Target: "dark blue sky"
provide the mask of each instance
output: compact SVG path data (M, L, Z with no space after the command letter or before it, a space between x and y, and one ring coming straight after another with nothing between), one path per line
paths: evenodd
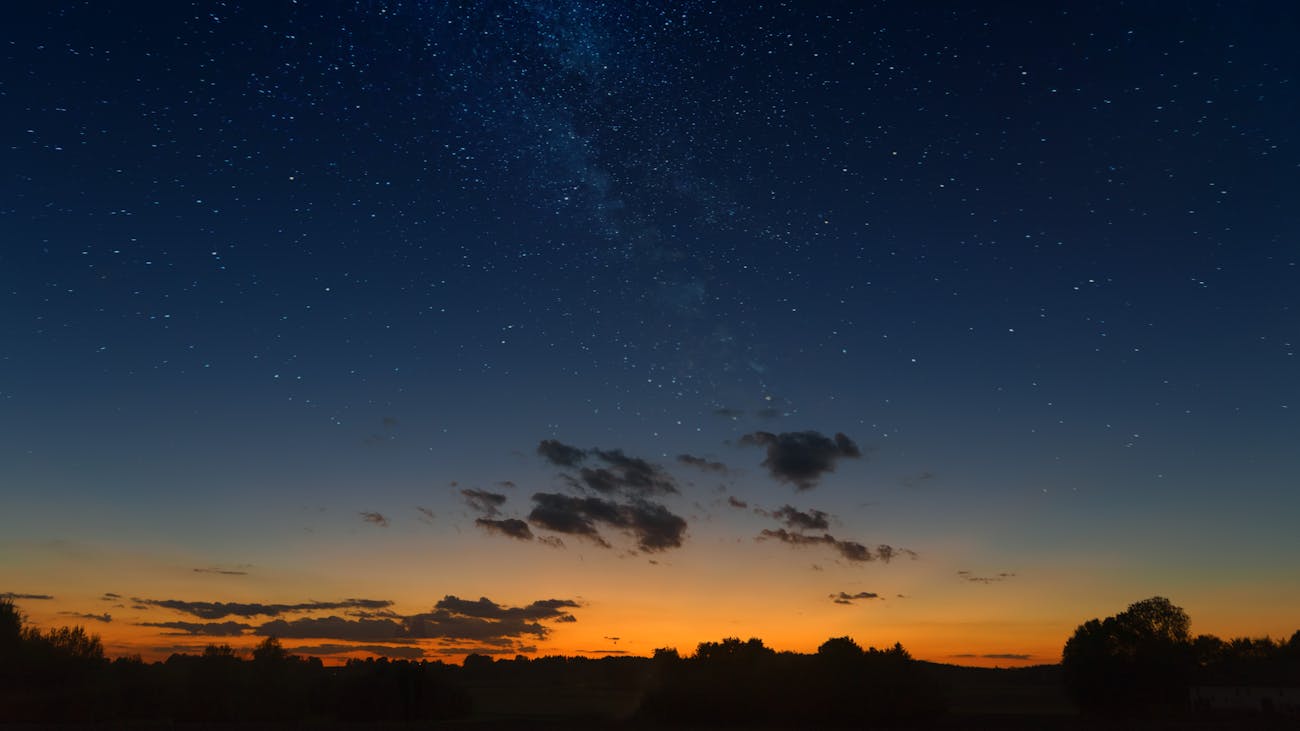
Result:
M17 541L127 534L216 554L227 544L176 516L205 511L303 530L303 505L340 515L462 505L457 484L519 483L512 516L529 516L530 495L552 478L534 453L539 439L624 451L669 465L679 453L709 456L739 470L722 489L748 499L790 500L789 485L763 483L760 452L740 446L746 433L844 432L865 450L852 472L809 499L837 515L844 533L874 532L940 560L943 535L1005 536L989 564L1063 540L1062 555L1081 555L1102 536L1148 563L1132 581L1165 576L1207 539L1238 552L1214 561L1277 561L1300 550L1277 516L1294 515L1298 394L1297 100L1296 11L1285 3L871 3L374 2L31 3L5 9L0 105L0 486L25 512L0 523ZM716 487L704 480L677 505L697 546L719 529ZM475 535L471 513L438 529ZM1135 524L1173 541L1151 550ZM1042 515L1025 502L1063 493Z

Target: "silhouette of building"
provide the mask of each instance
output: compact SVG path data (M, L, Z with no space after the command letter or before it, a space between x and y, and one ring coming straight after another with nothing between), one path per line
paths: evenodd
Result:
M1231 685L1199 685L1190 687L1190 700L1193 707L1199 710L1260 713L1275 713L1300 717L1300 687L1281 686Z

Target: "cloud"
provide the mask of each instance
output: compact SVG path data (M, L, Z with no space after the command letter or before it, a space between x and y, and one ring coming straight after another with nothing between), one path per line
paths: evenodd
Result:
M912 488L920 485L935 478L934 473L927 471L923 471L915 475L904 476L901 480L901 484L905 487Z
M436 518L436 514L430 509L426 507L416 506L415 510L420 514L419 520L427 524L432 524Z
M529 522L538 527L560 533L584 537L606 547L610 546L600 535L590 515L596 509L610 504L598 498L578 498L556 493L537 493L533 495L534 507L528 517Z
M230 569L210 568L194 568L193 571L197 573L201 573L225 575L236 575L240 576L247 575L248 571Z
M499 619L519 618L536 620L557 619L564 621L574 621L574 617L565 610L581 607L578 603L572 600L557 599L539 600L523 607L509 607L500 605L484 597L474 600L461 599L453 595L447 595L435 605L435 609L445 610L466 616Z
M509 488L513 489L517 486L515 482L511 480L503 480L496 483L498 485L505 488Z
M525 521L514 518L498 519L478 518L475 522L478 526L490 532L496 532L509 537L521 540L530 541L534 539L534 535Z
M860 450L852 440L842 433L837 433L831 438L815 431L771 433L763 430L743 435L739 444L761 446L766 449L766 457L762 464L776 480L794 484L797 490L805 490L813 488L824 474L834 471L837 461L843 458L857 458L861 456Z
M851 594L842 591L835 594L831 594L830 597L835 604L850 605L859 600L865 600L882 599L878 593L864 591Z
M738 409L722 407L713 410L713 414L719 416L735 420L744 415L746 411Z
M704 471L714 472L724 474L728 473L728 466L721 462L711 461L704 458L688 454L679 454L676 459L679 463L694 467Z
M746 509L749 507L748 503L733 496L728 496L727 503L733 507L739 509Z
M499 509L507 500L506 495L478 489L461 489L461 494L470 507L488 517L494 517L499 514Z
M980 583L985 584L996 583L1004 581L1015 576L1016 573L1004 572L991 576L980 576L974 575L968 570L958 570L957 575L966 581L973 583Z
M102 614L85 613L66 611L62 611L58 614L107 623L111 623L113 620L112 616L106 612Z
M786 505L770 514L772 517L784 523L787 528L800 531L809 530L825 530L829 529L828 514L818 510L810 510L810 512L802 512L790 505Z
M585 460L586 454L583 450L554 440L548 439L540 442L537 448L537 453L556 466L565 467L576 467Z
M597 525L601 524L622 530L634 536L640 549L646 552L654 552L682 546L687 525L686 521L659 504L643 500L621 503L597 497L575 497L557 493L537 493L533 495L534 507L528 519L534 526L555 532L583 537L603 547L612 545L599 533Z
M320 638L366 642L400 640L408 635L402 622L389 619L348 619L336 616L323 617L309 617L290 620L276 619L262 624L254 630L254 634L289 639Z
M545 638L551 630L545 623L565 623L577 621L569 611L580 606L576 601L565 599L543 599L521 606L501 605L485 597L470 601L449 594L433 606L432 611L405 616L351 619L337 616L296 618L292 620L278 619L266 622L253 629L256 635L295 639L313 639L371 643L406 643L430 639L480 643L492 647L507 647L523 636Z
M398 646L367 644L322 644L318 645L304 645L285 648L292 654L312 656L327 656L355 652L362 652L368 655L385 657L393 659L406 659L411 660L420 659L426 657L426 652L422 647L408 645Z
M660 494L672 494L678 492L675 481L659 467L641 458L627 456L619 449L606 450L594 449L589 453L606 463L606 467L597 468L584 467L579 472L579 480L587 487L604 495L620 491L635 496L646 496Z
M827 533L819 535L809 535L788 531L784 528L775 530L769 529L763 529L756 540L777 540L798 547L824 545L834 548L844 559L855 562L868 562L876 558L868 547L860 543L853 541L837 539Z
M675 480L658 466L640 458L628 456L620 449L595 449L585 450L553 440L542 440L537 449L538 454L556 466L574 468L579 468L576 476L565 474L566 478L574 485L607 495L618 492L638 497L678 492ZM598 466L583 466L590 458L604 463Z
M390 522L388 518L377 512L373 512L361 511L360 514L365 522L371 523L385 528L389 526Z
M6 592L0 594L0 599L21 600L51 600L55 598L52 595L42 594L34 594Z
M293 604L232 603L218 602L144 599L133 597L131 600L142 606L170 609L195 616L201 619L213 620L231 616L242 617L265 616L276 616L287 613L349 609L382 609L391 606L393 602L386 600L358 599L347 599L335 602L320 602L316 601Z
M151 627L175 630L176 632L166 634L182 634L198 636L229 637L241 636L245 630L254 629L252 625L232 621L203 623L199 622L194 622L172 621L174 622L150 622L138 623L138 626Z

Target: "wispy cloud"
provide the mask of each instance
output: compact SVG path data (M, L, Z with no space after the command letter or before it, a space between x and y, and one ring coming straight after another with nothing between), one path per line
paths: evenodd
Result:
M819 510L811 510L804 512L797 509L790 505L786 505L772 513L771 517L780 521L788 528L801 531L810 530L825 530L829 528L828 514Z
M362 511L359 513L365 522L373 524L379 527L388 527L390 523L389 519L383 515L377 512Z
M997 574L985 576L974 575L970 570L958 570L957 575L966 582L988 584L1002 582L1010 578L1015 577L1016 574L1011 572L1002 572Z
M777 529L763 529L756 540L776 540L795 547L826 546L834 549L846 560L854 562L864 562L879 560L886 563L901 554L917 558L916 552L906 549L897 549L887 545L881 545L873 552L871 548L855 541L838 539L828 533L814 534L806 534L781 528Z
M170 609L204 619L213 620L231 616L243 617L266 616L277 616L288 613L350 609L380 609L390 607L393 603L387 600L357 599L349 599L333 602L323 602L315 601L290 604L236 603L201 601L187 601L171 599L162 600L132 597L132 601L140 606Z
M504 505L507 499L506 495L479 489L463 489L459 492L464 497L466 504L486 517L496 517L500 511L500 507Z
M699 469L704 471L724 474L728 473L729 469L727 465L718 461L712 461L705 458L689 454L679 454L676 459L679 463Z
M197 573L238 576L243 576L248 574L248 572L244 570L234 569L226 569L211 567L205 568L194 568L193 571Z
M58 614L96 621L104 623L111 623L113 620L112 616L107 612L100 614L75 612L69 611L62 611Z
M878 593L862 591L851 594L842 591L835 594L829 595L833 602L837 604L847 605L851 605L860 600L870 600L883 599Z
M515 518L498 519L484 518L479 518L474 521L476 525L490 532L494 532L512 538L525 541L530 541L534 539L534 535L526 522Z

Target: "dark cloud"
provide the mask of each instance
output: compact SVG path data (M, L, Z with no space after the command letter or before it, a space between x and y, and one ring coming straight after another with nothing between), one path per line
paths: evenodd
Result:
M687 526L686 521L659 504L643 500L621 503L597 497L576 497L555 493L536 493L533 497L535 506L528 518L534 526L555 532L584 537L604 547L612 545L599 533L597 525L601 524L628 532L634 536L640 549L647 552L660 551L681 546Z
M225 575L236 575L240 576L247 575L247 571L231 569L209 568L194 568L193 571L197 573L201 573Z
M744 410L731 408L715 408L712 414L734 420L744 415Z
M362 652L368 655L397 659L417 660L426 657L426 651L421 647L409 645L398 646L367 644L322 644L318 645L301 645L287 648L289 652L296 655L317 656L327 656L355 652Z
M990 576L980 576L974 575L968 570L960 570L956 573L964 580L973 583L977 583L988 584L1001 582L1015 576L1015 573L1005 572Z
M659 467L643 459L626 455L619 449L606 450L594 449L589 453L606 463L604 468L582 468L579 473L580 481L591 489L604 494L608 494L620 490L635 496L678 493L675 481Z
M749 507L748 503L733 496L728 496L727 503L733 507L739 509L746 509Z
M811 510L807 512L802 512L790 505L786 505L771 513L771 517L780 521L785 524L787 528L800 531L811 530L825 530L829 528L828 514L818 510Z
M488 517L494 517L499 514L499 509L507 500L506 495L478 489L461 489L461 494L470 507Z
M34 594L5 592L0 594L0 599L21 600L52 600L54 596L45 594Z
M544 599L522 606L501 605L485 597L470 601L449 594L438 602L429 612L403 616L352 619L336 616L299 618L291 620L278 619L266 622L255 628L253 634L296 639L313 639L371 643L408 643L420 640L435 639L480 643L492 647L512 646L521 637L545 638L550 630L545 623L577 621L569 611L580 606L577 602L565 599Z
M586 454L583 450L554 440L548 439L540 442L537 448L537 453L552 464L562 467L576 467L585 460Z
M675 480L658 466L643 459L629 456L619 449L596 449L584 450L553 440L542 440L537 449L538 454L556 466L572 468L579 468L577 475L563 475L572 485L607 495L617 492L623 492L630 496L643 497L659 494L670 494L678 492ZM581 466L590 459L596 459L604 464L597 466Z
M589 515L590 511L588 504L600 505L606 502L596 498L578 498L556 493L537 493L533 495L534 507L527 518L534 526L559 533L584 537L606 547L610 546L600 535Z
M478 526L490 532L496 532L509 537L521 540L530 541L534 539L534 535L526 522L515 518L500 519L478 518L475 522Z
M783 528L774 530L770 529L761 530L758 540L777 540L794 546L801 547L824 545L833 548L845 559L854 562L864 562L871 561L876 558L867 546L857 542L837 539L827 533L819 535L808 535L796 532L792 532Z
M772 407L764 407L755 411L755 415L762 419L772 419L780 417L785 414L782 410Z
M427 524L432 524L436 518L436 514L431 509L424 507L416 506L415 510L420 514L419 520Z
M477 600L465 600L450 594L438 602L431 612L407 618L408 630L416 637L474 641L492 644L506 645L525 635L541 638L546 637L550 631L542 622L568 622L576 620L566 610L579 607L578 603L567 599L540 600L519 608L500 605L484 597Z
M388 518L377 512L373 512L361 511L360 514L365 522L371 523L381 527L388 527L390 523Z
M67 611L63 611L58 614L107 623L111 623L113 620L112 616L106 612L101 614L85 613Z
M293 604L229 603L219 602L144 599L132 597L132 601L136 602L137 608L148 608L153 607L169 609L195 616L201 619L213 620L231 616L243 617L264 616L276 616L287 613L351 609L382 609L391 606L393 602L386 600L356 599L347 599L336 602L309 602Z
M865 600L882 599L877 593L864 591L851 594L842 591L835 594L831 594L830 597L835 604L850 605L859 600Z
M515 482L511 480L505 480L495 483L501 487L513 489L517 486Z
M481 597L477 600L466 600L453 595L447 595L435 605L435 610L445 610L467 616L494 619L503 619L518 618L534 620L554 619L569 620L575 619L565 610L579 608L579 604L573 600L557 599L538 600L524 607L509 607L500 605L485 597Z
M101 596L101 600L106 601L114 601L122 599L121 595L111 592L106 592Z
M401 640L407 636L406 627L401 622L390 619L348 619L336 616L314 618L310 617L291 620L276 619L262 624L253 631L257 635L297 639L316 638L367 642Z
M651 552L681 547L687 526L685 520L671 512L661 504L645 502L638 502L623 507L631 531L636 536L639 547L644 551Z
M721 462L711 461L704 458L688 454L679 454L676 459L680 463L706 471L725 474L729 471L727 465Z
M813 488L825 473L834 471L837 460L844 458L857 458L861 456L860 450L852 440L842 433L837 433L831 438L815 431L773 433L758 431L743 436L739 442L743 445L763 446L766 451L766 457L762 464L776 480L793 484L799 491Z
M176 621L172 622L149 622L139 623L138 626L152 627L175 630L176 632L167 634L184 634L198 636L229 637L242 635L245 630L253 629L252 625L232 621L220 622L191 622Z

